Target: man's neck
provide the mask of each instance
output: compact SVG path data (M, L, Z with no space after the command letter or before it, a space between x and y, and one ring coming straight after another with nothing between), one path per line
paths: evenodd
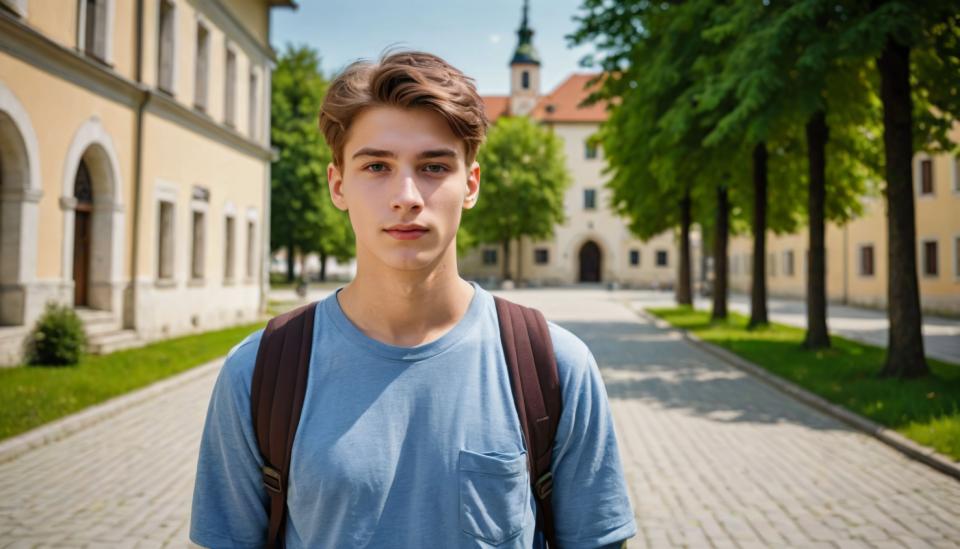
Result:
M467 311L474 294L474 288L459 276L455 262L449 267L431 269L427 271L399 271L375 273L365 268L358 262L357 275L337 296L342 310L349 320L368 336L384 343L406 347L416 346L436 340L455 326Z

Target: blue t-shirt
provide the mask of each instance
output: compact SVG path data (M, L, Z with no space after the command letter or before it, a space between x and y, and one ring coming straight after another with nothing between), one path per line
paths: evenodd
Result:
M476 547L539 548L540 534L535 537L536 505L529 483L524 442L511 391L493 296L474 284L475 293L464 317L448 332L432 342L413 347L392 346L367 337L343 314L335 293L318 303L306 397L292 452L285 540L287 548L349 547L458 548ZM625 484L605 388L591 352L575 335L551 323L550 331L558 364L563 406L553 452L553 502L558 542L562 548L602 547L634 536L636 528ZM255 332L231 350L215 384L202 437L193 503L190 539L206 547L260 547L265 542L270 501L261 483L261 460L251 420L250 388L261 331Z

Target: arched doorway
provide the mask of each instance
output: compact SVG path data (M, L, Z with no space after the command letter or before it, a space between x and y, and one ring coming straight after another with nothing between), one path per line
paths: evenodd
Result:
M81 160L77 172L74 184L74 197L76 201L74 217L73 273L74 287L74 306L89 306L90 267L92 232L93 197L93 186L89 170L85 161Z
M590 240L581 246L579 253L579 282L601 282L601 251L598 245L594 241Z
M38 300L28 300L28 293L32 291L36 273L38 203L41 195L38 161L38 150L36 137L26 111L10 90L0 80L0 326L24 325L32 320L35 311L27 309Z
M68 149L63 174L63 190L60 203L63 213L62 277L72 293L72 300L75 305L119 314L124 311L122 265L124 233L124 210L122 202L119 162L112 139L98 119L94 117L82 124Z

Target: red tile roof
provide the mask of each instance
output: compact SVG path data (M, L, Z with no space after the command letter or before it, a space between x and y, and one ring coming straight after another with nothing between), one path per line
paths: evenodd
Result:
M541 97L531 113L532 118L542 122L603 122L607 118L606 103L601 101L593 105L580 107L580 103L593 91L598 87L599 82L587 88L587 82L596 76L596 73L582 73L571 75L550 93ZM483 96L487 116L493 122L500 116L509 114L509 96Z
M580 106L581 102L591 93L599 87L599 83L587 87L588 81L598 75L587 73L585 74L573 74L546 96L541 97L531 114L533 118L545 122L604 122L607 117L604 101L588 106Z
M509 114L509 108L510 100L509 96L482 96L486 115L492 124L498 117Z

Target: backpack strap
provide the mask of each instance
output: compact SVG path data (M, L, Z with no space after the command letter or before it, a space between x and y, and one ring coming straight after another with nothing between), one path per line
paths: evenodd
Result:
M552 449L562 407L558 370L548 326L544 317L538 310L519 305L502 298L495 296L502 343L507 364L514 399L527 448L531 485L538 504L538 521L549 548L557 548L551 497L553 480L551 468L552 462Z
M293 443L305 396L312 343L316 301L278 316L270 320L261 337L252 380L251 405L253 424L264 465L262 469L262 480L270 498L269 527L267 542L269 548L282 547L288 477Z

